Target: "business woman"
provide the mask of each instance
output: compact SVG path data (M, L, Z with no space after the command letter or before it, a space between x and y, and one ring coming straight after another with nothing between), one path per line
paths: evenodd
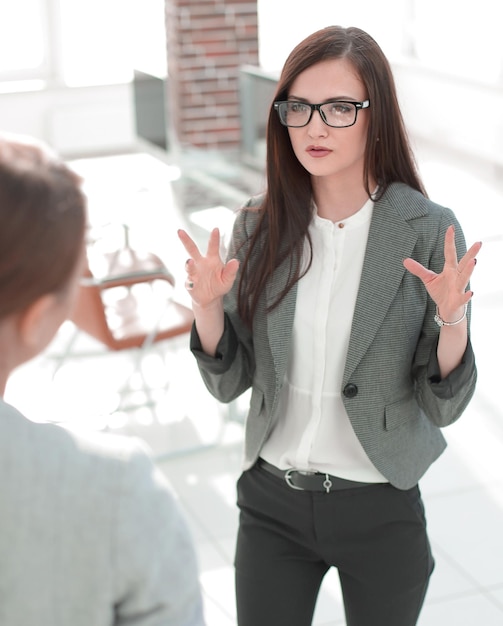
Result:
M235 562L238 620L239 626L309 626L322 579L330 567L338 568L348 626L413 626L417 622L433 566L418 481L447 445L439 429L457 420L467 405L475 388L476 370L469 334L470 279L481 243L466 249L460 225L452 211L429 200L415 166L399 107L390 65L376 42L363 30L333 26L310 35L293 50L283 68L269 116L267 134L267 191L251 201L237 215L227 262L219 260L219 231L213 230L204 255L184 230L178 234L188 253L186 286L192 297L195 320L191 346L208 389L221 401L231 401L251 386L252 392L246 427L244 466L238 485L240 521Z
M155 467L142 444L135 439L101 434L83 436L61 426L40 422L41 416L34 415L32 421L3 399L11 371L43 351L68 315L75 300L85 257L86 201L78 177L50 151L30 138L0 134L0 625L5 626L204 626L204 619L195 552L188 526L175 496L161 472Z

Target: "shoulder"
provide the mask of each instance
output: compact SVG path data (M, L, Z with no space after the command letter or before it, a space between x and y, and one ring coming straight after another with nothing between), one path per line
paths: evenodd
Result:
M0 445L0 485L6 489L16 488L10 497L20 512L24 502L31 500L34 512L40 513L41 502L30 499L33 493L43 493L47 496L42 508L56 511L55 504L66 511L75 524L84 517L103 529L109 526L117 529L132 528L136 530L144 524L162 524L166 531L168 519L173 524L178 524L179 504L175 493L165 475L156 465L146 444L138 438L105 433L84 431L53 424L32 422L11 407L6 416L3 404L0 408L0 436L3 441Z
M68 459L68 475L75 475L75 483L86 480L91 481L96 490L111 495L121 513L121 528L156 527L161 539L164 533L171 527L180 523L178 498L166 476L155 464L150 449L144 441L135 437L101 433L84 433L66 429L61 429L66 431L74 447L73 460ZM149 519L152 515L156 520Z
M420 262L428 264L428 259L434 254L438 255L439 263L443 264L444 237L448 227L454 224L455 230L456 247L459 256L466 252L466 244L464 232L453 210L429 199L419 192L402 183L393 183L388 187L383 195L376 203L376 208L384 217L379 222L381 228L391 222L398 227L405 225L412 230L417 240L417 248L422 250L424 258Z
M396 182L389 185L383 195L381 200L388 202L395 207L406 217L412 218L419 217L433 213L441 213L445 208L429 199L419 191L403 183Z
M238 210L237 218L236 220L241 226L253 229L256 225L262 213L262 208L266 194L259 194L249 198L247 202Z
M261 207L265 199L265 192L253 196L249 198L247 202L243 206L243 210L252 211L257 212Z
M60 427L68 436L68 443L73 449L72 455L67 458L68 471L75 474L76 481L92 477L99 488L115 491L118 498L131 497L132 492L140 492L147 491L153 487L168 491L168 487L154 465L150 450L145 442L139 438L98 432L92 433L77 431Z
M94 484L95 488L119 488L124 479L124 473L136 474L141 466L144 472L148 472L151 464L150 453L144 442L136 438L74 429L61 425L31 421L10 405L0 401L0 446L1 450L0 465L8 464L10 473L21 476L33 473L33 480L40 484L44 482L49 486L52 482L58 484L62 472L77 487Z
M418 227L420 223L427 227L441 227L444 223L446 227L451 223L457 223L456 217L452 209L441 205L433 201L426 197L420 192L403 183L396 182L389 185L381 198L377 201L377 205L386 206L410 223L412 227Z
M105 604L96 603L92 611L113 611L118 623L203 624L196 555L187 521L175 493L161 470L153 463L148 448L138 439L102 433L79 432L61 426L32 422L13 407L0 400L0 518L2 522L0 540L15 531L22 539L6 556L17 561L29 555L30 562L40 554L41 562L54 560L54 554L64 554L66 561L77 568L77 577L69 578L56 568L46 579L46 585L55 584L73 598L90 597L99 583ZM41 541L32 527L50 529L53 540ZM46 587L37 579L37 589Z
M252 235L255 231L262 215L261 209L265 198L265 194L259 194L249 198L247 202L242 205L237 211L233 227L233 235L234 249L237 249L250 239Z

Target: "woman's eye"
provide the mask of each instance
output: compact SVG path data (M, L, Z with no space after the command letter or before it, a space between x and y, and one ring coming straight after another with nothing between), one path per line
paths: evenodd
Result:
M331 108L331 112L334 114L345 114L349 112L351 107L344 103L332 103Z

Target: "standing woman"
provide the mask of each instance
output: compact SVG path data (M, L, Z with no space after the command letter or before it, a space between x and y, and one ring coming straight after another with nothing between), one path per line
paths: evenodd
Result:
M235 561L238 620L239 626L309 626L322 579L331 566L338 568L348 626L413 626L417 621L433 566L418 481L447 445L439 429L456 421L467 405L475 388L476 370L469 335L467 315L472 294L467 288L481 243L466 249L461 229L452 211L427 200L406 136L390 66L376 42L361 29L332 26L310 35L293 50L284 66L269 117L267 139L267 191L249 202L237 216L227 263L219 260L219 230L212 231L205 256L183 230L178 233L190 257L185 267L196 320L190 344L208 389L221 401L229 402L251 387L252 393L246 425L244 470L237 485L240 520Z
M187 525L174 494L137 440L102 434L83 438L58 425L31 421L2 399L12 370L41 352L50 342L73 306L85 260L86 202L77 175L49 151L24 137L0 135L0 625L11 626L203 626L204 622L195 553Z

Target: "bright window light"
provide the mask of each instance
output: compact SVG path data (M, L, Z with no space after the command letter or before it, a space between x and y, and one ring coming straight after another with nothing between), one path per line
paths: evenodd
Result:
M414 0L414 10L413 25L415 54L420 61L429 66L462 77L495 84L503 78L503 54L501 44L501 22L496 13L496 3L492 0L477 0L476 5L470 0Z
M34 70L42 67L46 61L45 52L43 9L41 0L17 0L13 2L0 2L0 74L6 74L12 72L22 72L26 70Z
M60 0L61 36L61 54L63 77L65 83L70 86L78 86L126 82L132 79L132 43L131 38L133 33L132 6L131 0Z

